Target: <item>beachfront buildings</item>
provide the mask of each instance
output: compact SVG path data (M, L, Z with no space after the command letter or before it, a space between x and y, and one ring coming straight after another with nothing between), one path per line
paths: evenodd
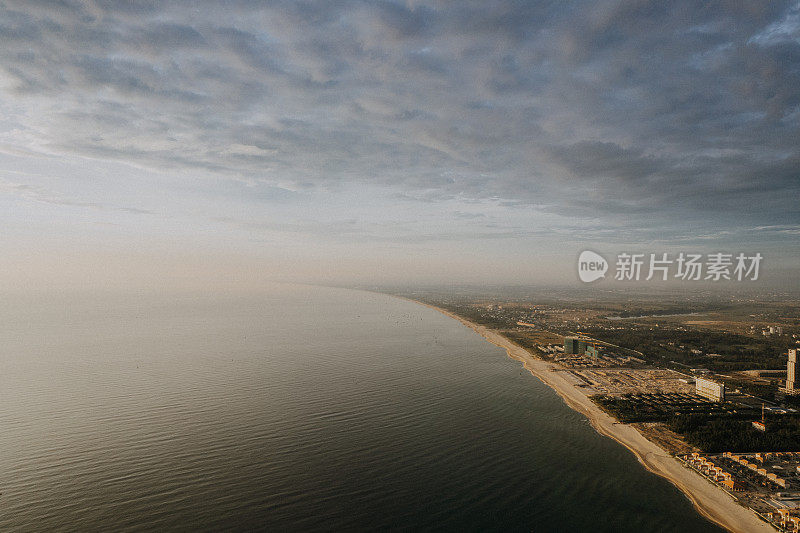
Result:
M706 457L697 453L693 453L690 455L681 456L686 461L698 471L710 479L719 483L733 491L741 491L746 489L746 484L731 473L713 462ZM729 457L727 451L725 457Z
M725 388L724 383L720 383L703 377L697 377L695 382L696 386L696 394L707 399L718 402L724 401L725 397Z

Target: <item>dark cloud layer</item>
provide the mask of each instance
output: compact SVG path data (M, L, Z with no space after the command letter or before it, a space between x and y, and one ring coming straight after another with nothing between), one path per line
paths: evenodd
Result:
M3 108L16 134L34 147L163 168L199 169L250 181L293 188L325 189L360 182L395 186L411 198L494 198L519 204L547 204L585 216L684 218L708 223L796 224L800 219L795 203L800 187L800 10L797 3L776 1L592 2L547 1L371 2L352 1L196 2L32 2L0 1L0 65Z

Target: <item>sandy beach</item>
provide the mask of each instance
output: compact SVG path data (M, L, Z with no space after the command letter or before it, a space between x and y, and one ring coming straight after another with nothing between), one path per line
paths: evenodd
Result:
M526 350L493 330L466 320L443 309L423 304L459 321L499 347L505 349L509 357L522 362L525 368L560 395L568 406L585 415L598 432L615 440L633 452L641 463L650 471L667 479L687 495L699 512L710 520L731 531L739 533L775 532L774 528L760 519L754 512L737 504L729 494L686 467L658 446L644 437L632 426L620 423L604 412L591 401L588 396L561 372L557 365L536 358Z

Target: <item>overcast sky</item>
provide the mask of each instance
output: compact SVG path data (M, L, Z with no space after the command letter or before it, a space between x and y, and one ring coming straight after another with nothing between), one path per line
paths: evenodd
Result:
M0 257L3 285L63 283L119 283L182 279L292 279L328 282L574 282L574 261L581 250L662 252L685 251L763 252L765 269L796 275L800 246L800 6L797 2L491 1L149 2L0 0Z

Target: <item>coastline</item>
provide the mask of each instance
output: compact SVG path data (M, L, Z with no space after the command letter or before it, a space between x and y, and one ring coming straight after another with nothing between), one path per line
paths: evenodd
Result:
M668 480L689 498L698 512L709 520L730 531L746 533L756 532L775 533L775 529L750 510L738 504L727 492L712 484L681 464L678 460L646 438L632 426L620 423L596 406L587 395L557 371L556 365L537 358L525 349L495 331L467 320L444 309L420 301L403 298L428 307L458 321L483 337L489 342L505 350L509 357L522 363L527 370L559 395L568 407L586 416L597 432L616 441L630 450L647 470Z

